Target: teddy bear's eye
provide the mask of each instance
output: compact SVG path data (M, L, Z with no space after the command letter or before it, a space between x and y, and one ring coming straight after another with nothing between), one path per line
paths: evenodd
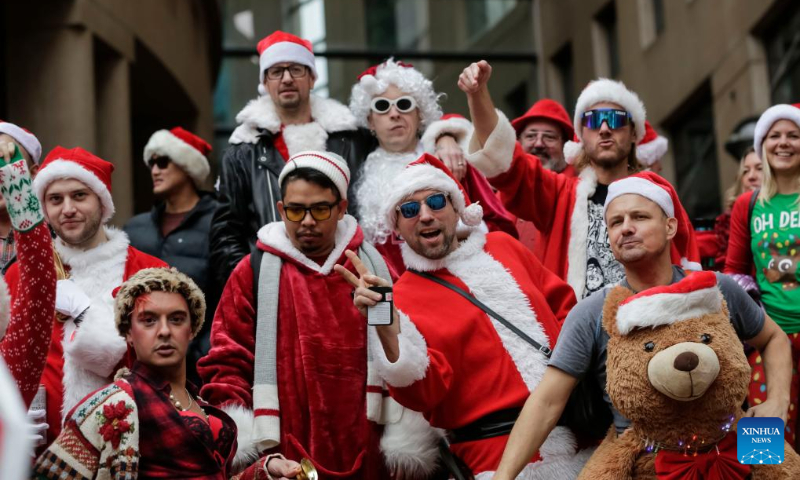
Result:
M651 341L649 342L647 342L644 346L644 350L647 352L651 352L653 351L655 347L655 343Z
M700 336L700 338L702 343L707 344L711 343L712 339L712 336L709 334L705 333Z

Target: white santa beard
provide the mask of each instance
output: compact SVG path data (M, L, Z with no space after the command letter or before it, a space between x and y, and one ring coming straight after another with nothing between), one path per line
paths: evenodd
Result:
M394 179L400 174L407 165L419 157L418 152L391 153L379 148L369 155L362 168L362 172L355 190L356 199L358 203L359 224L363 231L367 241L374 244L382 244L390 237L392 229L384 223L385 196Z

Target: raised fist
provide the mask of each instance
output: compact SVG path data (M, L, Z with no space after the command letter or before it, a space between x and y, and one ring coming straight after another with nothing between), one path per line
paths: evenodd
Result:
M458 87L468 95L476 93L481 89L485 88L491 75L492 69L491 65L484 60L478 61L480 62L470 64L467 68L465 68L459 77Z

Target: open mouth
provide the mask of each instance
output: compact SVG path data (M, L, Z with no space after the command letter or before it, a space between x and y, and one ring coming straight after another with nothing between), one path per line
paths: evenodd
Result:
M426 239L433 239L439 236L442 230L438 229L434 229L436 230L431 230L421 231L419 235Z

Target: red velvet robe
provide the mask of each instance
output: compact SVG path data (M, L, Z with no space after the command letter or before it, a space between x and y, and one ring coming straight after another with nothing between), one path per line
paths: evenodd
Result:
M291 459L310 458L324 478L376 479L388 477L379 445L383 427L366 418L367 358L367 340L366 321L352 304L352 287L338 274L332 270L333 262L324 266L313 264L297 250L290 252L265 245L261 240L263 232L277 224L270 224L259 232L258 248L282 258L278 314L277 364L280 429L280 444L268 453L280 453ZM212 404L242 406L252 410L256 319L253 298L253 273L248 255L238 264L226 285L215 316L211 336L212 350L198 363L198 370L205 383L201 395ZM343 255L344 247L357 251L363 240L363 234L357 226L353 235L330 255L337 263L354 272L351 262ZM253 420L232 415L237 424ZM240 433L240 448L245 446Z

